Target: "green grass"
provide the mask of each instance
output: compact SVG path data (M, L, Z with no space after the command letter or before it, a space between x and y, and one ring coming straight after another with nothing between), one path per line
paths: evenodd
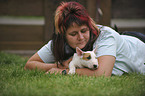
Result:
M138 74L132 74L120 76L113 76L109 78L101 77L95 78L97 77L77 76L79 75L69 76L60 75L48 74L46 76L45 72L35 70L31 71L23 69L27 59L16 55L3 53L4 52L0 52L0 96L145 96L145 76Z

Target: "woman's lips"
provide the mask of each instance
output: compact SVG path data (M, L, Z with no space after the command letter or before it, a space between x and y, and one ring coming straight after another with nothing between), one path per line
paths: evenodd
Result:
M82 42L78 42L77 44L84 44L86 42L84 41L80 41Z

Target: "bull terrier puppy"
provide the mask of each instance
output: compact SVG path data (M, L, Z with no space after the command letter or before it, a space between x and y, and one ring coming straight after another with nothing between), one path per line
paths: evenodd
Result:
M76 53L74 53L72 60L69 64L69 70L68 74L75 74L75 69L78 68L82 68L86 67L93 70L97 69L99 65L98 66L98 61L96 56L95 53L97 49L97 47L92 51L87 51L85 52L80 49L77 47L76 48Z

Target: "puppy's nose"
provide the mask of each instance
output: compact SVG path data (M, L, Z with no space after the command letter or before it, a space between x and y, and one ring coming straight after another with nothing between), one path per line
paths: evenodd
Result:
M96 67L97 69L97 65L93 65L95 69Z

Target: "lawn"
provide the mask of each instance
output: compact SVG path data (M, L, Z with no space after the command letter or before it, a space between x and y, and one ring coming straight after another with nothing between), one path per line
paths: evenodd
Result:
M120 76L113 76L109 78L103 77L97 77L99 78L94 77L80 76L77 75L69 76L49 74L46 75L45 72L34 70L32 71L23 69L27 59L13 54L8 54L1 52L0 53L0 96L145 96L145 76L138 74L131 74Z

